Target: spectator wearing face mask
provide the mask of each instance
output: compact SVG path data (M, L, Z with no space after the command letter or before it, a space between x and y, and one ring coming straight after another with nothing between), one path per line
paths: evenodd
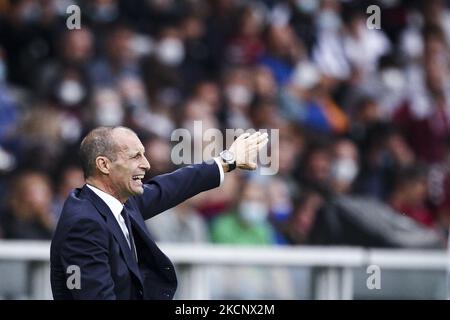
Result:
M157 42L155 51L156 57L160 63L169 67L176 68L181 65L185 58L185 49L180 32L176 27L168 27L163 29Z
M254 97L254 85L250 68L239 67L228 70L224 77L224 92L227 116L226 123L227 126L237 128L250 128L252 125L248 117L251 104Z
M191 93L196 84L208 77L212 71L210 67L208 61L211 56L211 50L205 42L206 28L205 21L202 20L200 15L193 9L191 14L187 14L177 26L179 31L179 36L172 40L172 51L175 50L175 55L177 59L174 61L180 68L183 78L183 83L184 89Z
M289 80L289 85L284 88L281 92L281 103L280 107L283 117L290 119L294 118L298 123L319 133L332 134L341 134L348 132L349 122L348 115L344 112L344 108L340 105L333 95L339 83L337 80L328 76L319 70L316 66L306 59L304 59L297 64Z
M434 164L443 160L445 156L446 146L446 141L450 133L449 113L450 99L450 93L448 86L449 79L447 70L449 65L448 58L448 45L441 29L437 27L428 27L423 30L424 46L424 50L422 66L421 70L412 79L407 98L396 111L393 116L393 122L405 135L414 152L419 160L429 164Z
M342 44L344 53L352 68L352 78L361 83L370 79L376 69L380 57L390 52L391 46L389 40L382 30L377 29L373 30L367 28L366 21L366 17L362 10L346 10L344 19L345 24L342 39Z
M333 148L335 158L331 167L331 186L334 192L341 194L349 193L351 191L352 185L354 181L358 174L359 168L358 162L359 158L358 151L354 143L350 140L346 139L342 139L335 144Z
M163 108L172 108L183 102L182 97L186 94L191 93L192 86L194 81L189 82L187 76L182 68L182 65L186 58L185 45L183 41L182 34L178 28L174 26L168 26L161 29L155 37L151 51L149 55L143 57L141 65L142 75L151 104L160 106Z
M62 108L73 111L85 104L88 98L91 84L88 78L88 66L94 51L94 38L91 30L86 26L78 30L68 30L62 33L58 40L58 59L50 59L43 64L34 75L33 79L34 83L34 88L43 99L48 99L52 101Z
M92 120L94 121L95 125L112 126L120 125L124 123L125 113L123 106L123 100L121 96L115 91L113 87L100 87L102 88L97 88L93 91L92 102L93 107L91 111L93 114Z
M220 216L213 221L211 231L212 241L218 244L241 245L251 245L255 246L276 244L278 239L272 226L269 221L270 201L267 191L267 181L255 180L247 180L243 186L235 210ZM269 269L255 266L236 266L231 268L219 267L212 271L218 273L221 277L214 277L215 280L211 290L213 296L224 296L231 299L266 299L270 296L285 299L292 295L293 288L291 275L287 270L276 268ZM282 200L278 196L276 200Z
M294 205L287 181L278 177L272 177L267 180L268 189L270 193L269 197L270 205L270 215L269 219L271 223L274 227L276 231L275 238L277 244L287 244L288 240L286 237L285 232L286 224L288 224L294 212Z
M342 44L342 38L343 22L341 17L343 8L340 1L326 0L328 1L320 1L320 8L315 13L314 23L316 40L312 49L312 56L319 70L328 76L340 79L345 79L349 77L351 72L351 66L345 54Z
M264 187L259 183L251 180L246 182L243 187L241 197L238 202L235 210L220 216L213 221L211 231L212 241L216 243L244 245L271 245L274 241L274 232L268 220L269 208L266 193Z

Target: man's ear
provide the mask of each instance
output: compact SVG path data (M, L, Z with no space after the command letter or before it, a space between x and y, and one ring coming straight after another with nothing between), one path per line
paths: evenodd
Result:
M102 173L105 174L109 174L110 170L111 161L106 157L104 156L98 156L95 160L97 169Z

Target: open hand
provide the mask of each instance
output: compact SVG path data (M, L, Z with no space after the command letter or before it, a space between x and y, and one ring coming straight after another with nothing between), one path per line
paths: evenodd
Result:
M236 160L236 166L241 169L246 170L255 170L257 166L256 160L258 152L268 143L268 134L266 133L255 132L254 134L245 133L239 136L233 143L229 149L230 152L234 153Z

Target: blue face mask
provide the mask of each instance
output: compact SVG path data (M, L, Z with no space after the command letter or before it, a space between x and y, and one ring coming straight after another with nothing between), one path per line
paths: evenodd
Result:
M288 202L278 202L273 205L271 209L271 217L275 220L285 220L291 216L293 209L292 204Z

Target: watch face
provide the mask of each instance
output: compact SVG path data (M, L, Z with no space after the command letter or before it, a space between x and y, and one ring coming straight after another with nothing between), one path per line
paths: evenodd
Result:
M226 161L232 161L234 157L232 153L227 150L224 150L221 154L222 158Z

